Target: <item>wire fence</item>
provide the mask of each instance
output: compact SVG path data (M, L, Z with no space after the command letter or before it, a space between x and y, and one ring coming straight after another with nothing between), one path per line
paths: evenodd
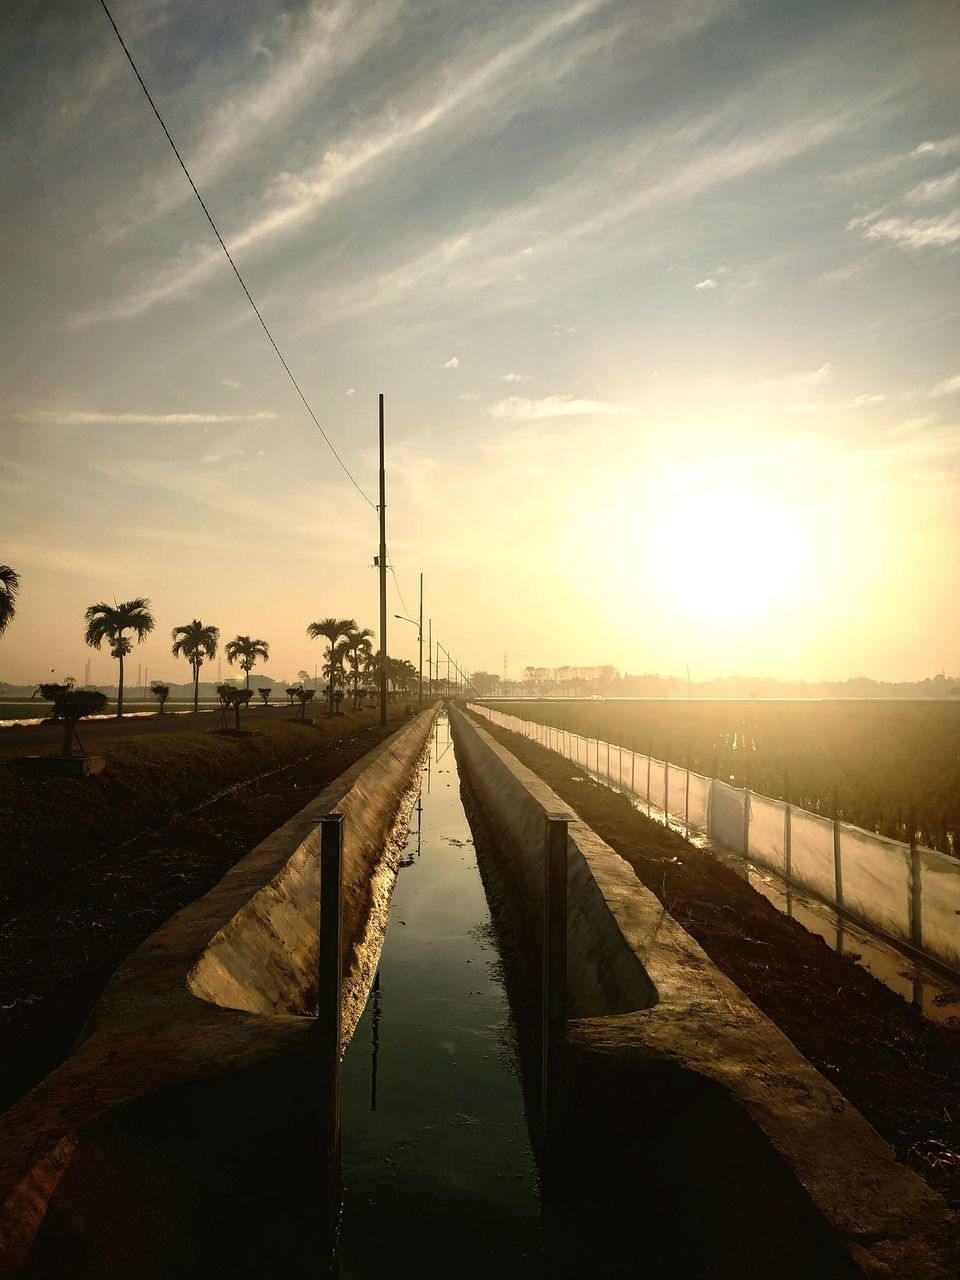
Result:
M474 702L470 709L495 724L540 743L647 806L649 814L678 825L689 836L696 834L724 849L736 852L870 928L960 973L960 859L914 844L908 844L785 803L603 740L585 737L567 729L514 716Z

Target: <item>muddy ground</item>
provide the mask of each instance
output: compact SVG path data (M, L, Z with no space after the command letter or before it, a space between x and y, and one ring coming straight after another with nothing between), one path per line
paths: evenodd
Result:
M64 1059L109 977L123 959L170 916L213 886L230 867L360 757L397 729L406 717L403 709L391 709L390 724L381 730L376 712L355 713L302 726L282 721L242 739L217 738L207 724L195 740L186 735L152 737L150 743L104 742L108 770L98 778L56 782L29 778L13 756L0 760L0 895L0 1041L4 1046L0 1109L10 1105Z
M482 726L534 771L635 869L638 876L714 961L876 1128L900 1158L924 1177L954 1209L960 1209L960 1018L946 1025L933 1023L849 958L840 956L823 941L786 916L720 862L636 810L625 797L583 776L574 764L516 734L494 727L483 719Z

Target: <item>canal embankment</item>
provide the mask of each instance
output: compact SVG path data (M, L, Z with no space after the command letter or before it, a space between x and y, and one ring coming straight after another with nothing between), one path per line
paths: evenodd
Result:
M332 812L344 815L344 1039L348 1038L364 1004L386 923L390 888L434 711L419 716L356 763L227 873L215 888L177 914L127 957L108 985L71 1057L0 1119L0 1274L168 1277L191 1274L243 1274L318 1259L325 1215L334 1216L336 1205L322 1203L325 1182L324 1085L317 1075L316 1022L310 1015L317 979L319 818ZM312 1232L250 1233L250 1221L300 1220L305 1214L314 1225Z

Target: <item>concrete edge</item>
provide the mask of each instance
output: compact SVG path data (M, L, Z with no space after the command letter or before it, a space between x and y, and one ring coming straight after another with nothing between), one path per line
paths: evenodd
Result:
M587 1054L634 1058L639 1064L657 1060L715 1085L752 1121L793 1173L818 1213L866 1276L945 1280L957 1274L959 1226L943 1201L920 1177L899 1163L875 1130L716 966L636 877L630 866L578 818L570 825L570 837L598 892L582 907L604 933L613 921L657 991L656 1002L618 1014L575 1018L568 1025L568 1045ZM569 809L553 791L462 711L450 711L456 744L463 746L469 786L486 771L488 778L475 790L511 857L529 865L543 855L529 845L532 826L545 810ZM571 902L583 891L572 874L568 888ZM529 900L531 877L521 870L519 880Z

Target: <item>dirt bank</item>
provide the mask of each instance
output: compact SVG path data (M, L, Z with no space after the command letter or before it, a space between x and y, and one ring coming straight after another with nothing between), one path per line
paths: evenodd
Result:
M6 1107L62 1059L111 973L126 955L172 914L210 888L234 863L352 763L400 725L406 712L396 709L386 730L379 729L377 712L354 713L304 726L281 718L259 723L257 733L239 738L205 730L110 740L101 745L109 766L99 778L63 781L31 776L10 756L0 761L0 899L0 1033L6 1049L0 1106ZM88 751L98 747L89 734Z
M577 766L523 738L482 721L483 727L549 784L623 858L716 963L878 1130L900 1158L920 1173L954 1208L960 1208L960 1152L956 1136L960 1107L960 1025L934 1025L852 961L837 955L821 940L781 913L719 862L636 811L625 798L577 773Z

